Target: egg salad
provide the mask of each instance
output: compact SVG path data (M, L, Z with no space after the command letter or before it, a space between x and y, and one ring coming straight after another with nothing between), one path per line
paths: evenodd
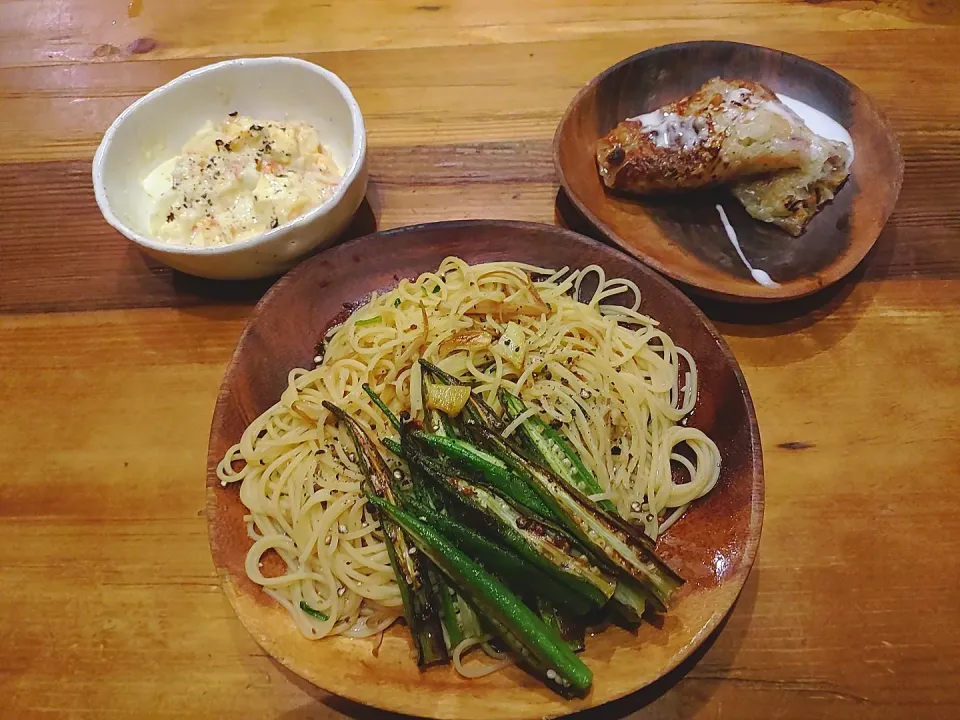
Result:
M149 221L154 238L173 244L198 247L225 245L251 238L291 221L320 204L332 194L342 178L341 172L321 144L315 128L303 122L289 121L282 122L260 121L231 112L229 117L218 123L209 122L185 144L181 154L159 165L143 181L144 189L155 202Z

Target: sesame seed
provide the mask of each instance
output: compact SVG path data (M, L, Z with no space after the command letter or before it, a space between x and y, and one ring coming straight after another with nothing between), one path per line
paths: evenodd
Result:
M555 680L559 677L558 676L555 670L551 669L548 669L546 673L547 678L551 680Z
M345 593L347 588L340 586L337 591L337 595L342 597Z

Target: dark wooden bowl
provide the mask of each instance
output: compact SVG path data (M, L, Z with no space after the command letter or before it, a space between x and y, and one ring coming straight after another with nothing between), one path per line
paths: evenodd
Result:
M766 48L730 42L704 41L661 46L635 55L602 72L576 95L561 121L554 138L554 161L562 188L585 218L616 244L664 274L689 286L694 292L729 300L752 302L778 301L808 295L842 278L858 264L873 245L894 207L902 183L903 163L895 134L879 109L866 94L837 73L804 58ZM714 76L755 80L824 112L845 127L854 140L855 154L851 175L832 203L826 204L799 238L750 217L729 194L720 189L653 199L610 194L600 179L595 158L595 142L622 120L686 96ZM754 266L767 271L781 286L772 289L755 283L727 238L714 205L722 203L738 235L743 251Z
M505 221L478 221L423 225L366 236L328 250L302 263L278 282L259 303L247 325L225 375L212 422L207 469L207 515L212 556L226 594L243 624L268 653L299 675L326 690L378 708L434 718L539 718L557 716L610 701L646 686L679 664L715 629L734 602L750 570L760 538L763 507L763 477L760 439L754 411L744 379L726 344L698 309L666 280L615 249L556 227ZM586 700L564 701L519 669L513 667L479 680L465 681L447 666L418 673L407 628L398 625L389 630L378 652L374 640L329 639L310 641L301 636L284 610L245 576L244 557L251 544L242 519L245 512L236 486L221 488L215 466L249 423L278 399L290 369L311 364L317 341L336 318L374 291L391 288L403 277L412 278L439 265L447 255L457 255L472 263L508 259L555 267L599 264L609 276L630 277L643 290L642 310L657 318L676 342L690 351L698 364L701 390L690 424L705 429L718 444L724 461L716 490L690 510L659 543L661 553L688 580L676 605L658 626L645 623L637 635L614 626L589 639L584 658L595 674L595 685Z

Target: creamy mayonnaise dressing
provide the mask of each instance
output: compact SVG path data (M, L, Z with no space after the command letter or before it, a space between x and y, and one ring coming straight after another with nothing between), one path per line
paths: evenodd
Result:
M852 138L846 129L836 121L821 111L791 97L781 94L777 94L778 99L795 113L814 134L838 142L844 143L850 149L850 161L852 165L854 155L854 144Z
M704 119L694 116L681 116L675 113L665 113L660 110L656 110L648 113L629 118L630 121L638 121L659 148L680 147L685 150L690 150L698 143L705 139L707 134L707 125Z
M727 217L726 213L721 205L717 204L715 207L719 214L720 218L728 237L737 253L755 281L760 284L766 287L778 287L779 283L773 281L769 274L762 270L754 268L747 259L742 250L735 232Z
M707 126L703 120L696 117L680 116L674 113L665 113L659 109L632 117L626 120L639 122L660 148L680 147L687 151L706 138ZM852 138L845 128L836 121L821 111L803 102L783 94L777 94L777 98L798 117L815 135L845 144L850 150L851 164L853 159L854 149ZM746 103L750 105L751 93L742 87L724 93L724 101L736 105ZM754 107L763 107L789 118L785 111L773 101L762 101Z
M173 244L201 247L225 245L250 238L287 223L320 204L331 195L341 179L341 173L319 142L317 131L307 123L260 121L235 115L215 124L209 122L184 146L182 154L160 164L141 183L155 203L150 217L150 229L156 239Z

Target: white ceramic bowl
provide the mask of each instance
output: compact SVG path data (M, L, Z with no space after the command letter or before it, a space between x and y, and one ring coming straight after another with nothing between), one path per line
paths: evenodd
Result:
M209 278L234 279L263 277L282 273L314 249L331 244L347 226L365 195L367 180L365 127L359 107L348 87L334 73L306 61L284 57L229 60L190 71L140 98L119 115L105 134L94 158L92 173L96 200L106 221L151 256L182 272ZM141 182L160 163L180 153L183 146L208 120L218 122L234 111L262 120L299 120L313 125L345 176L333 196L319 206L292 221L253 238L225 246L202 248L177 247L151 238L149 231L151 201Z

